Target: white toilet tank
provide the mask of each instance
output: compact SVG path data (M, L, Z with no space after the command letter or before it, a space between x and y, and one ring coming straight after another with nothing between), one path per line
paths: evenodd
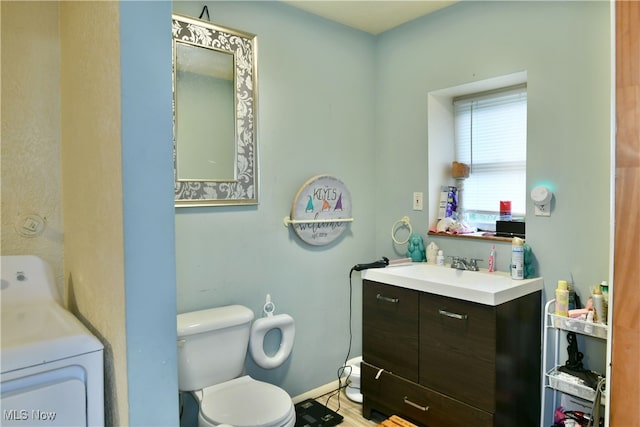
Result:
M251 324L254 316L252 311L246 307L238 305L233 305L180 314L177 317L178 368L179 386L180 391L191 391L198 390L233 379L242 374L249 340Z

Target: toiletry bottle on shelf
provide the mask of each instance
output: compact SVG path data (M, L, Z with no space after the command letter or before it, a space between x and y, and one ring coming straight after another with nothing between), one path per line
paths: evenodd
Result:
M592 310L588 312L586 319L587 324L586 324L584 328L585 332L589 333L589 334L593 333L593 327L591 324L593 323L594 319L594 313Z
M593 290L592 294L592 298L594 311L594 322L599 323L605 323L605 319L606 319L605 315L604 306L604 298L600 288L600 286L596 286Z
M608 290L609 286L607 281L602 281L600 285L600 289L603 295L604 301L604 322L602 323L607 323L608 311L609 301L608 294Z
M493 245L490 253L489 260L489 266L488 271L490 272L494 272L495 270L495 245Z
M520 280L524 279L524 241L517 237L512 237L512 250L511 267L511 271L512 279Z
M600 285L600 289L603 295L605 302L608 302L608 290L609 286L607 281L602 281Z
M444 258L443 251L441 250L439 250L438 253L436 260L437 265L442 266L444 265Z
M577 307L576 298L576 294L572 283L567 282L568 286L569 295L568 300L568 309L571 310L581 307Z
M555 314L559 316L563 316L568 317L568 301L569 297L568 284L566 280L559 280L557 286L555 293L556 298L555 305Z

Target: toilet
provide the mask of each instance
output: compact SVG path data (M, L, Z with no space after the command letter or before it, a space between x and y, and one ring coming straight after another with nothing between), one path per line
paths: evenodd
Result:
M177 318L178 368L179 390L193 394L199 408L198 427L219 427L227 425L238 427L294 427L296 418L294 406L290 396L282 389L274 385L254 379L247 375L242 375L247 351L251 340L250 353L257 365L270 369L280 366L288 357L292 349L295 330L293 319L284 314L257 319L253 322L254 314L249 308L239 305L233 305L179 314ZM281 335L280 349L273 355L266 355L263 344L266 333L279 328Z

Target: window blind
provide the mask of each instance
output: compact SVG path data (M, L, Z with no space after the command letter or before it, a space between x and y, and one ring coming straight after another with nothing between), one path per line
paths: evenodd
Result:
M456 161L468 164L471 168L470 175L465 181L461 196L464 210L469 211L493 213L499 212L499 201L504 200L512 201L512 214L524 216L526 209L526 148L527 118L527 94L525 85L518 86L454 99Z

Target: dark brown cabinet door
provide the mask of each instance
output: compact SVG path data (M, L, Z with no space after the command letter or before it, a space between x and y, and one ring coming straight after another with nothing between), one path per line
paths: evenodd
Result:
M418 382L419 321L419 292L412 290L365 280L363 284L363 359L367 362L403 377L411 381Z
M422 294L420 312L421 337L420 352L420 384L427 386L468 404L489 412L495 412L495 387L496 325L495 307L429 294Z

